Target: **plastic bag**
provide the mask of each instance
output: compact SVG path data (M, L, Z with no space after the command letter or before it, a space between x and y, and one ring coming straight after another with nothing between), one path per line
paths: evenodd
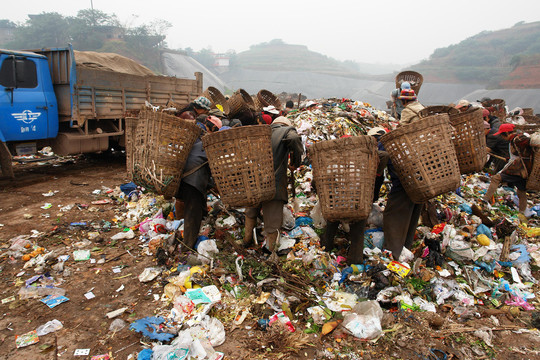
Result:
M111 324L109 328L109 331L114 332L120 331L122 329L126 326L126 322L124 320L120 319L115 319Z
M63 324L58 320L54 319L54 320L49 321L43 325L39 326L36 330L38 336L43 336L50 333L54 332L63 328Z
M377 204L373 204L371 211L367 219L367 224L369 225L373 225L379 228L383 227L383 209Z
M322 213L320 202L317 202L310 212L310 216L313 220L313 223L314 227L319 228L324 228L326 225L326 221L323 216Z
M383 312L378 302L369 300L369 301L361 302L355 305L350 313L345 316L342 326L354 336L360 339L373 339L383 334L382 331L381 320L383 316Z
M445 255L451 258L456 261L472 260L474 256L474 253L470 245L464 241L454 239L449 242L446 250Z
M215 255L215 254L219 253L219 251L217 247L216 241L212 239L210 239L199 242L197 247L196 248L197 252L199 253L198 258L203 264L210 264L212 258L213 259Z
M283 206L283 217L282 226L285 230L289 231L293 229L295 226L295 219L292 212L291 211L287 206Z

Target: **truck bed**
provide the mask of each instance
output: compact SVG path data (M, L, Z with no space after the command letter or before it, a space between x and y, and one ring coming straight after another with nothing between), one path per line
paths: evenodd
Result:
M122 119L128 114L140 110L147 101L156 106L165 106L170 100L179 105L186 105L202 92L202 73L195 73L195 79L181 79L173 77L152 75L141 76L89 67L77 64L72 47L64 48L29 50L44 55L48 58L51 75L58 103L59 117L61 122L70 121L70 127L82 127L85 122L90 119Z

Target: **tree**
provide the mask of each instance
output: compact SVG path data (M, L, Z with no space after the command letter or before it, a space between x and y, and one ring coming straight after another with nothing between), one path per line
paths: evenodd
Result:
M24 25L17 27L14 33L14 40L7 44L8 47L18 49L27 48L59 47L66 46L71 40L69 30L68 21L61 15L55 12L43 13L36 15L29 15L29 18Z
M77 12L77 19L81 20L88 26L120 26L120 23L115 14L111 15L105 13L99 10L89 9L84 9Z

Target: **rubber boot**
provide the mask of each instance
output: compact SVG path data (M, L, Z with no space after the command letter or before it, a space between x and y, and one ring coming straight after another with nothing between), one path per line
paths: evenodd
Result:
M350 245L347 256L347 262L349 265L354 264L359 264L363 263L364 237L365 221L358 221L350 224L350 230L349 235Z
M246 216L245 219L245 229L243 241L242 246L247 246L251 244L253 240L253 231L256 226L257 220L256 218L251 218Z
M175 200L175 204L174 209L175 220L179 220L183 218L184 218L184 202L180 200Z
M271 251L271 255L268 259L271 263L277 264L279 260L279 258L277 254L277 239L279 234L277 230L276 232L271 233L266 236L266 244L267 248Z
M491 203L491 200L493 197L502 180L500 174L495 174L497 175L492 176L491 181L489 187L483 197L483 200L486 202Z
M328 221L326 226L325 231L321 236L320 245L325 248L325 251L330 252L334 247L334 239L338 229L340 223L339 221L331 222L333 221Z
M526 191L517 189L517 195L519 200L519 204L518 209L519 207L519 213L524 214L527 208L527 195Z

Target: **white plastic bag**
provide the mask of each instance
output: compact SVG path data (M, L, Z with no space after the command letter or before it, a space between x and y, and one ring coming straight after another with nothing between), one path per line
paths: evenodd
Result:
M39 336L43 336L50 333L54 332L63 328L63 324L58 320L54 319L40 326L36 329L38 337Z
M373 204L371 211L366 221L367 225L372 225L378 228L382 228L383 224L383 209L377 204Z
M310 213L310 217L312 218L314 227L317 228L324 228L326 225L326 221L323 216L322 213L320 202L318 201L312 209Z
M210 264L212 258L213 259L215 255L215 254L219 253L219 251L217 247L216 241L212 239L208 239L208 240L201 241L198 245L196 249L198 253L199 253L198 258L203 264Z
M289 231L293 229L295 226L295 219L291 210L285 205L284 207L283 205L283 217L282 226L285 230Z
M377 301L373 301L369 301L361 302L355 305L350 313L345 316L342 326L354 336L360 339L374 339L382 334L381 320L383 316L383 312Z

